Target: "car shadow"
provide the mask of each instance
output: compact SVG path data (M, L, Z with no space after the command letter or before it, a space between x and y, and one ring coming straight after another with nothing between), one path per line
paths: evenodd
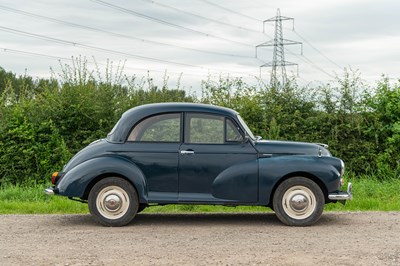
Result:
M273 212L268 212L266 213L172 213L140 213L126 226L131 227L166 226L189 226L193 227L204 226L252 226L256 225L265 226L286 226L281 223ZM99 224L89 215L59 215L55 221L59 226L80 226L84 227L89 226L95 226L104 227ZM347 219L343 213L324 213L319 220L314 226L325 226L340 223L346 223Z
M232 226L236 225L241 226L252 225L279 225L281 224L274 213L193 213L159 214L144 213L136 216L134 220L129 224L132 226L161 225L197 226L222 225L228 225Z

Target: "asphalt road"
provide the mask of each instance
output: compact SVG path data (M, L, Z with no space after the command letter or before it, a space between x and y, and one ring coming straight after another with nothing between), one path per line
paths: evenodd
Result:
M365 212L361 213L325 213L316 225L309 227L290 227L282 225L273 213L235 214L139 214L129 226L118 228L108 228L96 224L89 215L0 215L0 265L400 265L400 212Z

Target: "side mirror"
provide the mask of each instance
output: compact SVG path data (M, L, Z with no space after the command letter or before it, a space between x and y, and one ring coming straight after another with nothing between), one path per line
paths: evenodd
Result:
M246 143L250 141L250 137L246 134L243 138L242 141L242 143Z

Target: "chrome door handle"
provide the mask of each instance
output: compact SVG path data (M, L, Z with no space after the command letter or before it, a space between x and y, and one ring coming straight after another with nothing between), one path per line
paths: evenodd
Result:
M179 152L183 155L190 155L194 154L194 151L190 150L182 150Z

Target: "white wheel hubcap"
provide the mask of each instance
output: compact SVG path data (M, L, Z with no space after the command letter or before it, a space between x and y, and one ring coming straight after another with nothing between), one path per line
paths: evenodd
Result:
M302 186L295 186L288 189L284 194L282 199L282 203L283 209L288 216L294 219L298 220L305 219L311 216L314 211L315 211L316 207L316 198L313 192L309 188Z
M97 209L102 216L108 219L116 219L120 218L125 215L129 208L130 203L128 193L120 187L116 186L110 186L102 189L99 193L96 200L96 205Z

